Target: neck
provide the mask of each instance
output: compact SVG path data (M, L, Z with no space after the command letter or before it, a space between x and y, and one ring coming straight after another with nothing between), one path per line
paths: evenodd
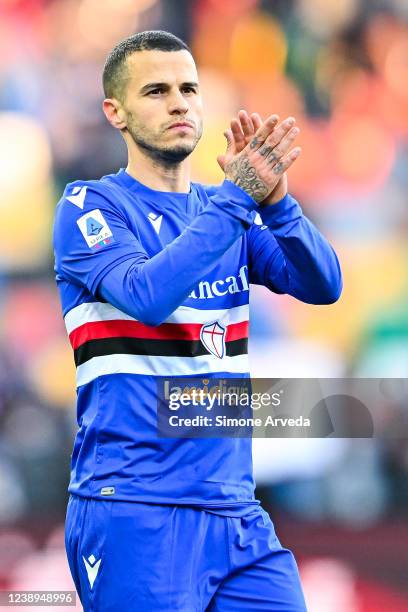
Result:
M159 191L163 191L185 193L189 193L190 189L190 163L189 158L177 163L168 163L163 160L156 160L151 157L145 152L136 146L132 148L128 147L128 163L126 172L141 183L150 188Z

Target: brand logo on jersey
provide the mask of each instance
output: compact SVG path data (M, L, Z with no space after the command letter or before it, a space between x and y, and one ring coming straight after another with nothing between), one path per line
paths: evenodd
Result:
M109 226L104 218L102 213L98 208L84 215L77 220L77 224L81 232L84 237L89 248L96 250L101 248L115 241Z
M225 351L225 340L226 328L217 321L203 325L200 331L200 338L202 343L209 353L210 353L221 359L224 357Z
M262 230L267 229L267 225L263 225L263 222L261 217L259 213L256 213L255 217L254 218L254 224L256 225L260 225L261 227L260 229Z
M83 186L82 188L78 186L77 186L73 188L71 195L66 198L69 201L80 208L81 209L83 209L87 190L87 186Z
M246 274L248 267L247 265L242 265L237 276L229 276L224 279L215 280L211 283L208 281L201 281L196 288L190 293L188 297L196 299L208 299L250 290Z
M97 560L93 554L88 557L88 561L83 555L83 559L87 573L88 579L90 584L90 588L92 589L100 567L101 559Z
M162 221L163 215L158 215L152 212L150 212L147 217L151 223L157 234L159 234Z

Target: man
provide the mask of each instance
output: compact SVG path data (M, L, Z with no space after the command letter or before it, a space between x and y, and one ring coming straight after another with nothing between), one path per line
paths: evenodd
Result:
M298 133L293 117L280 122L274 114L262 123L259 117L241 112L226 134L229 144L226 154L218 158L227 179L216 189L190 182L189 158L202 133L202 105L194 60L184 42L165 32L142 32L118 44L107 59L104 70L104 113L113 127L120 130L128 148L128 167L99 180L69 184L57 208L54 233L57 279L66 324L77 367L78 419L79 429L74 446L66 529L66 547L72 575L85 610L128 611L178 610L186 612L205 611L306 610L295 560L277 539L270 518L254 498L250 439L161 439L156 431L157 377L179 376L220 377L248 376L247 351L249 283L262 284L277 293L287 293L303 301L318 304L334 303L341 291L341 276L336 256L327 242L303 215L297 202L287 193L286 171L301 152L291 146ZM217 323L222 339L222 352L217 351L201 334L206 325Z

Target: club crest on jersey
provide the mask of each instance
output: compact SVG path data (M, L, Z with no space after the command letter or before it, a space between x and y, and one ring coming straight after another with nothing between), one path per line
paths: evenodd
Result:
M200 340L208 352L221 359L225 356L225 342L226 328L217 321L205 324L201 327L200 334Z
M98 209L88 212L77 220L77 224L89 248L93 250L97 250L115 241L109 226L104 218L102 212Z

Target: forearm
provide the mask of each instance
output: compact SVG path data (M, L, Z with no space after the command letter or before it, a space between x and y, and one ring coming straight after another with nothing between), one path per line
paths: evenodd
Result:
M223 254L252 224L251 211L257 207L256 203L243 191L227 180L217 193L211 197L208 205L176 239L153 257L142 262L126 261L115 268L100 282L99 293L106 301L135 318L149 325L157 325L164 321L185 300L196 285L214 266Z
M342 288L342 280L340 267L336 254L328 242L309 220L302 213L300 206L290 195L286 195L279 203L270 206L260 207L259 211L264 224L268 226L280 248L281 254L274 253L265 267L265 273L266 283L273 283L281 291L287 293L307 303L320 304L327 304L335 302L339 298ZM281 269L276 274L277 262Z

